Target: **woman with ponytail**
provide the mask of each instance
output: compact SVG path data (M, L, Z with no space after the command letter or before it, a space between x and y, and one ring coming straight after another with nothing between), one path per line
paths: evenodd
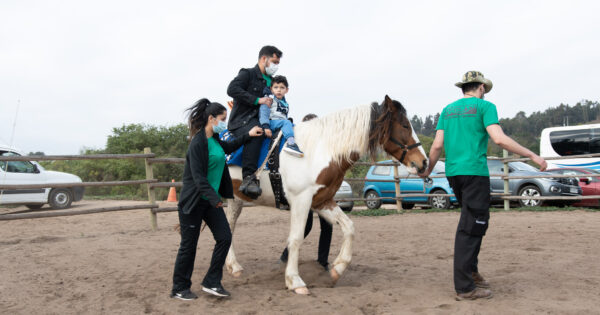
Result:
M233 198L233 190L231 178L225 163L225 155L236 150L251 136L262 136L262 129L258 126L251 129L248 133L229 142L219 140L219 133L227 128L225 122L227 114L226 108L220 104L203 98L188 109L188 124L190 131L190 143L186 156L183 177L183 185L178 206L178 210L181 232L181 241L174 267L173 284L171 297L186 300L191 300L198 297L191 291L191 281L200 229L202 221L209 227L216 242L213 252L210 266L207 273L202 282L203 291L217 296L226 297L230 295L221 285L223 267L232 239L230 228L223 210L223 203L221 198Z

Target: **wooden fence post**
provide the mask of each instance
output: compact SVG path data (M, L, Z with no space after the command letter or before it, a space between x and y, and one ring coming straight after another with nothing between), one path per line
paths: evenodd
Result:
M507 196L509 192L509 180L507 177L509 174L508 162L505 160L503 160L503 170L504 176L506 176L503 181L504 183L504 187L503 192L505 196ZM505 199L504 202L504 210L507 211L510 209L510 200ZM504 149L503 150L503 157L504 159L508 158L508 151Z
M395 183L394 181L395 187L395 192L396 200L397 212L399 213L403 210L402 205L401 199L398 198L401 197L400 182L399 174L397 165L393 166L394 173L394 177Z
M147 184L148 200L151 205L156 205L156 193L153 187L150 186L150 184ZM145 158L145 163L146 179L154 179L153 174L153 168L151 163L150 163L148 158ZM157 229L157 213L153 212L151 207L150 212L152 229L155 230ZM145 154L151 154L151 148L147 147L143 149Z

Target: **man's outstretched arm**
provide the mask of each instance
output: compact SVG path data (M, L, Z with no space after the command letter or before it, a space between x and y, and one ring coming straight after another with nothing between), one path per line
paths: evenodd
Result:
M547 162L542 158L528 149L522 146L504 133L501 127L497 124L493 124L486 127L488 133L493 142L501 147L506 150L519 155L530 158L532 161L540 166L540 171L545 171L547 167Z

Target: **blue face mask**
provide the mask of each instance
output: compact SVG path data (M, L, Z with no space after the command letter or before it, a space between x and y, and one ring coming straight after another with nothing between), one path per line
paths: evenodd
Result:
M213 132L217 134L219 134L227 129L227 126L225 122L223 121L219 121L217 125L213 125Z

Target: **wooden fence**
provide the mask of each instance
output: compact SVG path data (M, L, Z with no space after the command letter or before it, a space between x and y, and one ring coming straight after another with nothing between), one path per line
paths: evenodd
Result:
M153 173L153 165L158 163L175 164L183 164L186 160L182 158L158 158L152 153L150 148L145 148L143 154L111 154L77 155L21 156L0 156L0 161L85 160L110 159L144 159L145 163L146 180L140 180L68 183L50 184L13 185L0 185L0 190L9 189L23 189L46 188L134 185L147 184L148 204L78 210L66 210L24 213L12 213L0 215L0 221L9 220L41 218L87 214L104 212L149 209L151 225L153 229L157 229L157 213L175 211L178 207L160 207L156 202L156 188L182 187L182 182L158 182ZM420 178L415 176L404 177L400 178L398 174L398 162L383 163L358 162L354 165L374 165L393 166L394 176L393 180L380 180L357 178L345 178L346 181L355 182L395 182L395 197L363 198L351 198L335 199L339 201L360 201L390 199L395 199L398 212L402 210L402 199L409 197L452 197L454 194L437 194L415 193L401 194L400 181L407 178ZM504 180L504 193L491 193L504 200L504 209L509 210L509 201L522 199L531 200L567 200L600 199L600 195L564 197L556 196L526 196L528 197L509 195L508 179L537 178L548 178L548 175L516 176L508 176L508 163L514 161L527 161L527 158L508 158L506 150L502 159L504 167L504 174L489 174L500 177ZM600 154L590 154L586 155L569 156L568 159L581 158L600 157ZM553 174L552 178L559 178L578 177L574 175L565 175ZM587 174L580 177L598 177L600 174ZM431 178L442 178L446 175L438 175ZM566 159L561 157L559 158L546 158L552 160Z

